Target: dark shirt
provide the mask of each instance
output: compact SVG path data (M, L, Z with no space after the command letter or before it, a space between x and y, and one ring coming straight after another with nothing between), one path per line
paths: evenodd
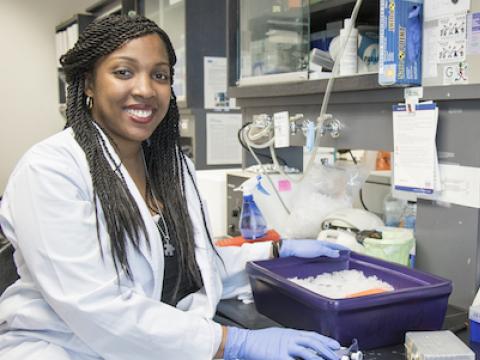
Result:
M173 306L175 306L180 300L186 296L199 290L199 286L195 284L193 280L183 277L180 284L179 289L175 296L174 292L177 280L180 275L179 268L178 248L176 238L169 233L170 239L170 243L175 247L174 256L164 256L164 272L163 287L161 301ZM173 225L165 218L168 229L171 229ZM165 240L160 232L163 245ZM158 221L162 221L160 218Z

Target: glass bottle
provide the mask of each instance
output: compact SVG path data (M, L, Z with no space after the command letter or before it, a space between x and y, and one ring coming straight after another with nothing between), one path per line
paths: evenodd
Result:
M403 227L413 229L415 229L416 221L417 206L416 202L410 201L408 201L405 207L402 218L402 223Z
M383 206L383 219L386 226L399 227L402 220L402 218L406 204L405 200L395 198L390 191L384 199Z

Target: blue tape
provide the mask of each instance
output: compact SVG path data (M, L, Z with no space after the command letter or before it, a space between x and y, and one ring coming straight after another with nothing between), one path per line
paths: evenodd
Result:
M310 120L307 124L306 144L307 152L311 153L315 145L315 124L311 121Z

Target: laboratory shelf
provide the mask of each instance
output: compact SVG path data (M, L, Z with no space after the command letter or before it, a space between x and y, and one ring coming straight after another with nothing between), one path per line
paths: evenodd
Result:
M281 102L301 104L304 97L305 103L309 103L312 95L322 95L326 90L328 79L320 79L291 82L243 86L239 87L229 87L229 96L237 98L240 105L249 105L272 104L275 98L281 98ZM383 86L378 84L378 75L374 73L340 77L335 79L331 103L374 103L385 102L392 103L404 100L404 88ZM480 84L470 84L468 85L433 86L425 86L423 100L433 100L440 101L477 99L480 92Z
M231 95L237 98L245 98L282 96L301 95L316 94L325 92L328 83L328 79L317 79L313 80L307 80L291 82L264 84L235 87L230 87L229 91ZM369 74L339 77L335 79L334 91L370 90L385 88L378 84L378 75L376 74Z

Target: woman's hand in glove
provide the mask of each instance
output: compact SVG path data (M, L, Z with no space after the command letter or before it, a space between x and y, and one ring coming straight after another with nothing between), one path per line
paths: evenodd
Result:
M307 240L298 240L290 239L288 240L283 240L279 249L279 256L282 257L294 256L306 258L311 258L320 256L324 256L334 258L339 257L339 250L349 250L348 248L338 244L326 241L309 239Z
M249 330L232 327L228 327L227 339L225 345L224 356L224 360L234 360L238 359L247 360L293 360L298 358L306 360L338 360L339 358L334 351L340 348L339 343L332 339L321 335L315 332L278 328L271 328L260 330Z

